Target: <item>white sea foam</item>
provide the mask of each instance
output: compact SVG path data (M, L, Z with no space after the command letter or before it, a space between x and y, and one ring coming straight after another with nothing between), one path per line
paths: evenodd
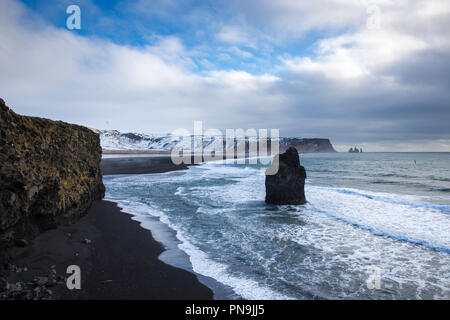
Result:
M378 235L391 237L396 239L424 245L428 247L450 253L450 215L423 203L411 202L411 198L401 200L403 196L371 193L347 189L342 189L308 186L308 200L319 211L348 223L370 231ZM342 193L342 190L351 191Z
M158 218L171 229L175 231L177 239L181 242L178 247L186 253L189 257L192 267L195 272L212 278L222 283L231 287L236 294L246 299L255 300L287 300L292 298L278 293L268 288L261 286L256 281L246 278L244 274L240 277L233 276L227 272L228 265L218 263L208 258L208 255L189 242L189 241L184 235L183 228L176 225L172 224L163 211L161 211L144 204L115 198L109 198L106 200L115 201L123 211L141 217L146 215L150 215Z
M306 194L309 203L304 206L280 206L271 209L264 205L264 175L262 170L256 167L225 165L215 162L193 167L181 174L174 174L112 178L106 181L108 193L114 193L113 201L118 201L134 214L151 214L177 232L177 238L181 241L180 248L189 255L194 271L213 278L233 288L236 293L248 299L280 299L310 297L294 290L303 291L316 297L331 298L395 298L450 299L450 255L446 251L450 246L450 216L444 207L425 202L418 196L371 192L359 189L322 187L307 183ZM375 292L368 290L365 284L368 266L378 266L382 272L383 289ZM166 187L170 189L161 200L156 198ZM121 194L126 187L134 191L126 195ZM139 194L146 194L146 198L140 199Z

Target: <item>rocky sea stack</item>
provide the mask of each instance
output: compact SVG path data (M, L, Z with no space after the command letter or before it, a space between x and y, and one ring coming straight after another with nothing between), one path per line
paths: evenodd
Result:
M100 145L99 135L84 127L67 123L34 117L21 116L15 113L6 106L4 101L0 98L0 260L0 270L6 259L6 249L13 245L25 244L39 233L52 228L63 222L76 219L83 215L95 200L103 198L105 190L102 180L100 165L102 151Z
M269 204L282 205L288 204L297 205L306 203L306 199L304 191L304 187L306 176L305 168L301 166L297 149L293 147L289 147L284 153L275 156L271 167L266 172L266 178L265 182L266 192L265 202ZM277 161L279 166L277 173L276 171Z

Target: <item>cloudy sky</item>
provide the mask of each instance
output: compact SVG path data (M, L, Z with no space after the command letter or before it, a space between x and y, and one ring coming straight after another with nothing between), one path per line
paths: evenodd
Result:
M17 113L39 116L81 124L100 129L153 133L170 132L178 127L192 130L194 120L202 120L205 128L279 128L281 136L328 137L341 152L356 144L368 151L450 151L450 0L325 0L321 1L297 0L217 0L213 1L147 0L79 0L0 0L0 95ZM77 4L81 10L81 30L69 30L66 26L67 6Z

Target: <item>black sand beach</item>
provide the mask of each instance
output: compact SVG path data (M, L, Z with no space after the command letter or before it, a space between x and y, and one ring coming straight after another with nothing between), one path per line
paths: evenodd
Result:
M186 164L177 165L173 164L170 155L163 155L161 156L137 157L103 158L101 164L101 168L103 175L124 174L138 174L161 173L171 171L187 169Z
M139 222L132 220L130 215L122 212L115 203L107 201L96 201L90 209L87 215L74 224L59 227L41 234L26 248L14 248L12 252L13 257L12 261L15 271L9 272L8 283L20 283L33 289L36 277L52 278L51 273L58 275L56 283L44 285L44 290L51 290L48 297L52 299L213 299L213 294L211 290L199 282L195 274L167 265L157 258L164 250L161 244L154 240L150 231L140 227ZM105 174L145 173L160 172L182 169L172 164L156 158L121 158L119 159L103 159L102 164ZM82 283L81 290L68 290L65 283L66 269L70 265L80 265ZM163 157L169 161L169 157Z

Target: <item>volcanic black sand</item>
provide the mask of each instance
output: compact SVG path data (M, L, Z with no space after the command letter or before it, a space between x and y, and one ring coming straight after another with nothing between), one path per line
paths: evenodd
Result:
M132 157L110 158L102 159L101 168L104 175L121 174L140 174L159 173L177 170L182 170L187 168L186 164L174 165L169 155L162 156L140 157Z
M195 275L187 271L170 266L157 259L164 250L163 246L154 240L150 231L140 227L139 222L132 220L130 215L121 211L115 203L107 201L95 201L88 214L73 224L59 227L41 234L25 248L14 247L12 263L19 272L9 272L8 283L22 283L24 287L33 290L36 286L36 277L45 277L57 283L44 285L44 290L51 290L48 297L52 299L213 299L213 294L211 290L199 282ZM170 167L169 162L154 162L155 158L122 158L118 159L103 159L104 174L125 173L144 173L168 171L182 167ZM66 270L69 265L78 265L81 269L81 290L68 290L63 277L67 277ZM49 276L52 272L58 276L57 278Z

